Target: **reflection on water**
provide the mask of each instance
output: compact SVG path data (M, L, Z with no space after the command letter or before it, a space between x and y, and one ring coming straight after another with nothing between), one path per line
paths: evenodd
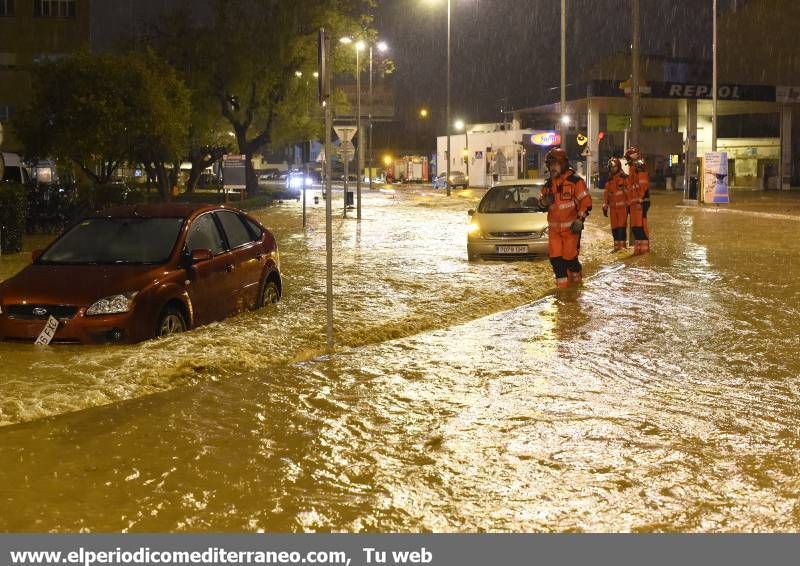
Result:
M596 269L581 291L540 293L535 301L514 310L388 342L343 350L333 356L288 362L215 381L201 378L196 386L0 430L0 497L14 513L0 516L4 530L265 531L564 531L741 531L798 530L800 520L797 505L800 415L797 409L798 266L789 248L765 254L756 241L740 237L744 228L780 242L795 224L731 219L663 206L653 207L654 252ZM424 287L438 298L418 299L410 286L415 274L447 259L447 247L437 254L422 249L405 270L390 270L394 279L377 281L387 294L404 293L405 298L375 296L373 305L388 305L382 315L392 319L391 298L420 317L431 304L454 319L466 302L468 280L474 297L487 302L502 276L515 297L537 276L532 265L463 265L460 284ZM316 292L324 283L296 268L293 281ZM355 336L364 311L341 314ZM360 254L368 254L369 223L364 223ZM356 293L360 278L353 276L338 285ZM229 324L201 331L220 336ZM276 317L287 324L291 319L281 311ZM453 263L464 249L452 250Z
M303 232L299 204L292 202L254 213L278 236L286 291L280 304L202 328L186 335L125 347L55 347L42 349L26 345L0 343L0 425L17 422L220 379L284 362L310 359L325 351L325 240L324 203L309 206L308 228ZM360 225L353 219L333 218L334 244L335 340L340 347L363 345L400 337L474 318L529 301L551 286L547 261L498 264L470 264L466 261L465 240L466 209L473 207L480 194L465 192L450 200L440 194L368 193L364 195L364 218ZM29 260L29 253L0 257L0 277L9 277ZM35 237L27 244L32 248L46 245L46 237Z

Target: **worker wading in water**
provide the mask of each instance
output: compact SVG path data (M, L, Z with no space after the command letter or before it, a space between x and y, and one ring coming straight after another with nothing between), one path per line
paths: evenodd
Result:
M620 159L616 157L611 157L608 162L609 177L604 186L603 204L602 208L604 216L609 217L614 244L613 252L626 249L628 214L629 204L627 194L627 175L623 172Z
M582 280L582 267L578 259L581 234L584 227L584 222L592 209L592 200L584 181L570 166L566 152L560 148L554 148L547 153L545 161L550 177L540 192L540 207L548 212L549 256L554 273L557 288L567 288L570 281L578 283Z
M627 193L630 209L630 223L635 242L634 254L640 254L649 252L649 230L647 220L647 216L650 205L649 178L645 164L637 147L631 147L624 153L628 166Z

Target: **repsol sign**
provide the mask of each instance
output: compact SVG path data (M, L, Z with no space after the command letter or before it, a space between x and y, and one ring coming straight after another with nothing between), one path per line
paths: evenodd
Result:
M712 99L712 87L708 84L662 83L653 87L653 97L661 98ZM756 85L720 85L717 89L717 97L721 100L742 100L775 101L775 87Z

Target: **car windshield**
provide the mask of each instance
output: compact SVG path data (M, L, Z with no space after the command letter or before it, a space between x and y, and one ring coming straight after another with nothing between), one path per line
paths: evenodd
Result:
M61 237L40 257L39 261L44 263L85 264L154 264L163 263L168 259L175 244L184 220L183 218L164 217L160 218L90 218L79 223Z
M22 184L24 181L22 170L22 168L18 166L6 166L4 172L2 181L4 181Z
M488 191L481 201L479 207L479 212L484 213L504 213L537 212L539 211L538 201L541 185L510 185L508 186L498 186L493 188Z

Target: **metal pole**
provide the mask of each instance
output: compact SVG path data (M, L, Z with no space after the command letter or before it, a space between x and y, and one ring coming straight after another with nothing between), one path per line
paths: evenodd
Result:
M561 115L559 121L559 129L561 140L560 144L562 148L566 148L566 125L563 120L566 110L566 21L566 0L561 0L561 72L560 95L560 106L559 110Z
M465 124L465 148L466 156L465 167L465 171L467 179L467 183L469 183L469 159L470 155L468 143L468 130Z
M343 201L343 218L347 216L348 185L349 171L349 163L348 148L345 148L342 152L342 158L344 162ZM348 143L341 140L341 144Z
M374 160L372 143L373 125L372 121L373 103L373 46L370 44L369 51L369 85L368 104L369 108L368 113L369 141L368 157L369 177L369 187L370 191L374 190L373 179L374 175L373 170L373 164Z
M640 4L639 0L633 0L633 32L632 65L632 122L631 141L634 146L639 146L640 121L640 61L639 57L640 47Z
M450 178L451 174L451 109L450 105L451 87L450 66L451 68L451 0L448 0L447 5L447 57L446 100L447 144L446 157L447 161L446 172L446 192L447 196L451 196Z
M357 192L357 220L361 220L361 191L363 164L364 144L366 136L364 136L361 127L361 100L360 63L359 54L360 50L356 46L356 68L357 90L357 116L356 125L358 138L357 163L357 178L356 182Z
M717 82L718 78L717 71L717 0L713 0L713 28L712 51L713 60L712 83L712 133L711 148L713 152L717 152L717 121L718 89Z
M331 41L329 36L323 32L324 37L323 46L323 51L326 62L323 80L323 96L325 108L325 165L326 225L326 285L327 321L326 327L328 352L332 352L334 347L333 338L333 282L332 259L332 142L331 138L332 126L332 107L331 100L332 80Z

